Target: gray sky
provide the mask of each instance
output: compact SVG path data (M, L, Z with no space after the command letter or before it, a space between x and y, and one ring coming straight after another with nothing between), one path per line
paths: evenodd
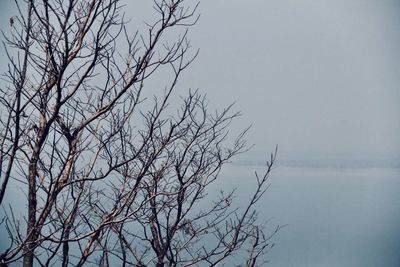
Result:
M400 2L395 0L338 0L332 1L298 0L221 0L207 1L203 0L199 8L201 18L197 25L191 29L190 36L194 48L200 48L200 54L197 60L181 79L181 87L198 88L209 95L211 107L220 107L235 101L237 109L243 111L244 117L236 123L237 128L253 125L248 137L250 143L256 144L255 151L270 152L277 143L281 150L294 154L309 153L336 154L340 153L360 155L376 153L381 154L400 155L400 143L397 139L400 134L400 52ZM133 18L133 27L143 22L144 7L152 1L127 2L126 15ZM12 1L1 0L0 27L6 29L12 12L8 7Z
M235 125L235 129L253 125L248 137L250 143L256 144L255 152L271 152L277 143L280 147L280 153L290 157L301 155L316 157L342 154L359 156L384 155L400 157L400 87L400 0L391 0L202 0L199 9L201 18L197 25L191 29L190 36L194 48L200 48L200 54L197 60L181 79L180 88L198 88L209 96L211 108L220 108L233 102L244 115ZM278 235L278 246L272 256L276 266L311 266L359 266L360 259L376 267L383 263L372 261L384 258L389 264L398 260L399 235L398 196L398 172L384 176L362 168L360 173L307 173L295 172L285 176L279 173L280 169L272 175L281 178L274 180L267 202L273 210L267 212L279 218L279 222L294 225ZM144 7L152 2L148 0L125 0L127 17L132 16L132 30L149 17ZM0 29L7 29L9 17L15 15L10 7L11 0L0 0ZM240 166L231 172L234 180L227 180L228 185L239 185L244 190L249 180L244 179L250 172ZM4 52L0 49L0 71L5 71Z
M257 150L267 150L277 144L285 151L359 154L364 153L399 153L400 116L400 52L400 1L365 0L315 1L278 0L218 1L202 1L200 7L201 19L191 34L194 45L200 47L200 58L187 75L187 83L205 90L215 104L237 101L237 106L245 114L243 123L254 123L248 139L257 145Z

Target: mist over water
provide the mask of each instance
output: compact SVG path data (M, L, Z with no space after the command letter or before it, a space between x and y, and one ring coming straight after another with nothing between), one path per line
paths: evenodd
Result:
M240 157L222 171L220 180L211 188L210 196L220 189L238 188L236 203L244 201L255 185L254 170L262 172L264 163L277 144L279 145L276 167L271 174L270 187L259 205L260 219L268 221L267 228L272 231L276 225L287 225L271 240L277 245L266 255L272 267L353 267L400 266L400 141L400 89L400 0L338 0L332 1L296 0L212 1L203 0L199 6L200 20L188 33L194 48L200 48L199 57L178 82L183 96L188 88L199 88L208 95L210 109L219 108L236 101L236 108L245 114L234 125L233 132L253 125L247 136L250 144L255 144L254 149ZM127 17L133 19L132 31L151 18L150 1L125 1ZM11 0L0 2L0 27L7 30L10 16L17 14ZM26 201L20 188L11 188L8 195L17 206L24 207ZM0 57L2 63L7 59L2 47ZM1 63L0 71L6 71L7 65ZM164 82L167 74L161 74L160 81ZM0 242L2 249L8 245Z
M304 157L298 160L279 158L270 178L270 187L258 207L260 211L260 218L268 222L267 227L271 232L276 225L285 225L271 241L277 245L266 255L270 262L269 266L284 267L292 266L301 267L320 266L345 267L364 266L368 267L381 266L397 266L400 261L400 228L400 196L398 192L400 185L400 169L397 160L355 159L346 163L344 159L325 158L320 154L319 161L311 157ZM223 173L222 187L237 186L239 190L238 203L243 203L256 182L252 174L256 170L262 173L262 161L257 153L250 153L227 167Z

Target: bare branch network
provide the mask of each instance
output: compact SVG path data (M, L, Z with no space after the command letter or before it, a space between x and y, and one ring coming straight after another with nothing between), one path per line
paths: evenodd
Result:
M187 31L198 19L196 3L180 0L157 0L152 4L158 19L146 25L147 32L129 32L123 13L123 5L117 0L52 0L34 1L16 1L19 14L10 18L9 31L3 27L4 45L9 68L2 78L0 101L0 188L2 247L0 254L0 266L195 266L215 266L226 263L233 257L239 266L256 266L263 263L263 254L271 247L269 235L264 234L264 225L259 223L254 207L266 190L266 183L277 153L271 155L264 174L256 175L256 187L246 206L240 208L232 206L233 192L222 193L212 201L206 200L208 186L217 179L222 166L238 154L247 150L244 138L245 131L235 138L228 134L230 123L240 114L232 112L230 106L217 113L207 111L206 98L198 91L190 91L180 99L180 106L169 105L176 89L178 78L197 56L197 51L191 52ZM163 71L169 71L171 79L158 88L146 87L147 83ZM13 204L17 198L25 203L23 207ZM20 195L9 195L19 189Z

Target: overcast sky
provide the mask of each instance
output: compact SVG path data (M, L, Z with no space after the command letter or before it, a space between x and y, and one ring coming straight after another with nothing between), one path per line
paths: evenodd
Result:
M304 155L318 157L343 155L360 157L387 156L400 158L400 52L400 0L202 0L199 8L200 20L191 30L189 34L194 49L200 48L200 55L180 81L181 92L188 88L198 88L209 96L211 108L220 108L233 102L244 115L235 125L235 129L253 125L248 135L249 142L257 145L251 155L271 152L277 143L280 147L280 154L291 157ZM399 235L398 196L398 169L392 174L385 176L367 169L349 176L341 170L323 175L319 172L303 174L296 169L295 173L285 176L273 173L282 179L274 181L272 195L268 194L272 208L279 203L272 213L284 224L289 223L288 230L279 234L274 266L367 266L356 263L367 262L373 266L390 266L391 261L398 262ZM128 18L132 18L132 31L145 20L150 21L152 0L124 0L127 4L125 11ZM7 31L10 16L17 15L10 0L0 0L0 29ZM6 69L4 50L0 48L0 72ZM247 179L228 180L230 185L247 185ZM248 170L242 167L230 170L233 178ZM284 264L291 260L293 265Z
M383 0L341 0L337 1L293 0L278 0L226 1L201 1L201 20L192 32L193 44L200 47L201 54L197 62L188 74L190 82L206 91L217 102L237 101L237 106L245 115L245 120L254 124L249 137L259 150L278 144L284 150L332 153L399 153L400 119L400 2Z
M256 144L256 151L269 151L278 143L281 150L295 153L356 154L400 154L400 119L400 52L400 0L339 0L331 1L301 0L251 0L247 1L231 0L203 0L199 6L200 20L190 31L193 48L200 48L200 56L181 80L181 87L199 88L210 97L210 106L216 107L236 101L236 108L245 114L237 124L240 128L253 123L252 129L248 136L249 142ZM146 12L136 12L152 1L127 1L126 14L136 22L143 22L146 18L142 17ZM11 12L6 3L10 0L2 0L0 21L2 29L6 28Z

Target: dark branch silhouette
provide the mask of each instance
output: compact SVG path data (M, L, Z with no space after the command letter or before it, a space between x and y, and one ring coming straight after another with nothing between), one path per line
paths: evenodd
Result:
M243 208L233 206L233 192L223 192L214 200L207 199L207 187L217 179L222 166L238 154L248 150L244 138L246 130L233 139L228 131L231 121L238 116L230 106L217 113L208 111L205 97L197 90L189 92L177 102L175 93L178 79L197 56L197 51L191 52L187 31L198 20L197 5L191 5L182 0L154 0L154 9L159 18L147 26L147 33L127 31L120 0L31 1L16 1L19 14L10 18L10 33L3 33L9 70L5 73L0 89L0 159L1 169L0 178L1 228L8 233L3 242L9 242L9 247L0 253L0 266L6 266L11 263L26 266L215 266L236 254L244 255L240 266L255 266L270 247L270 235L265 234L254 207L264 193L276 154L271 155L264 174L256 175L255 190ZM171 79L156 89L146 85L161 71L169 71ZM18 210L12 203L12 197L25 198L26 210ZM16 185L25 195L7 196ZM171 43L171 35L176 37Z

